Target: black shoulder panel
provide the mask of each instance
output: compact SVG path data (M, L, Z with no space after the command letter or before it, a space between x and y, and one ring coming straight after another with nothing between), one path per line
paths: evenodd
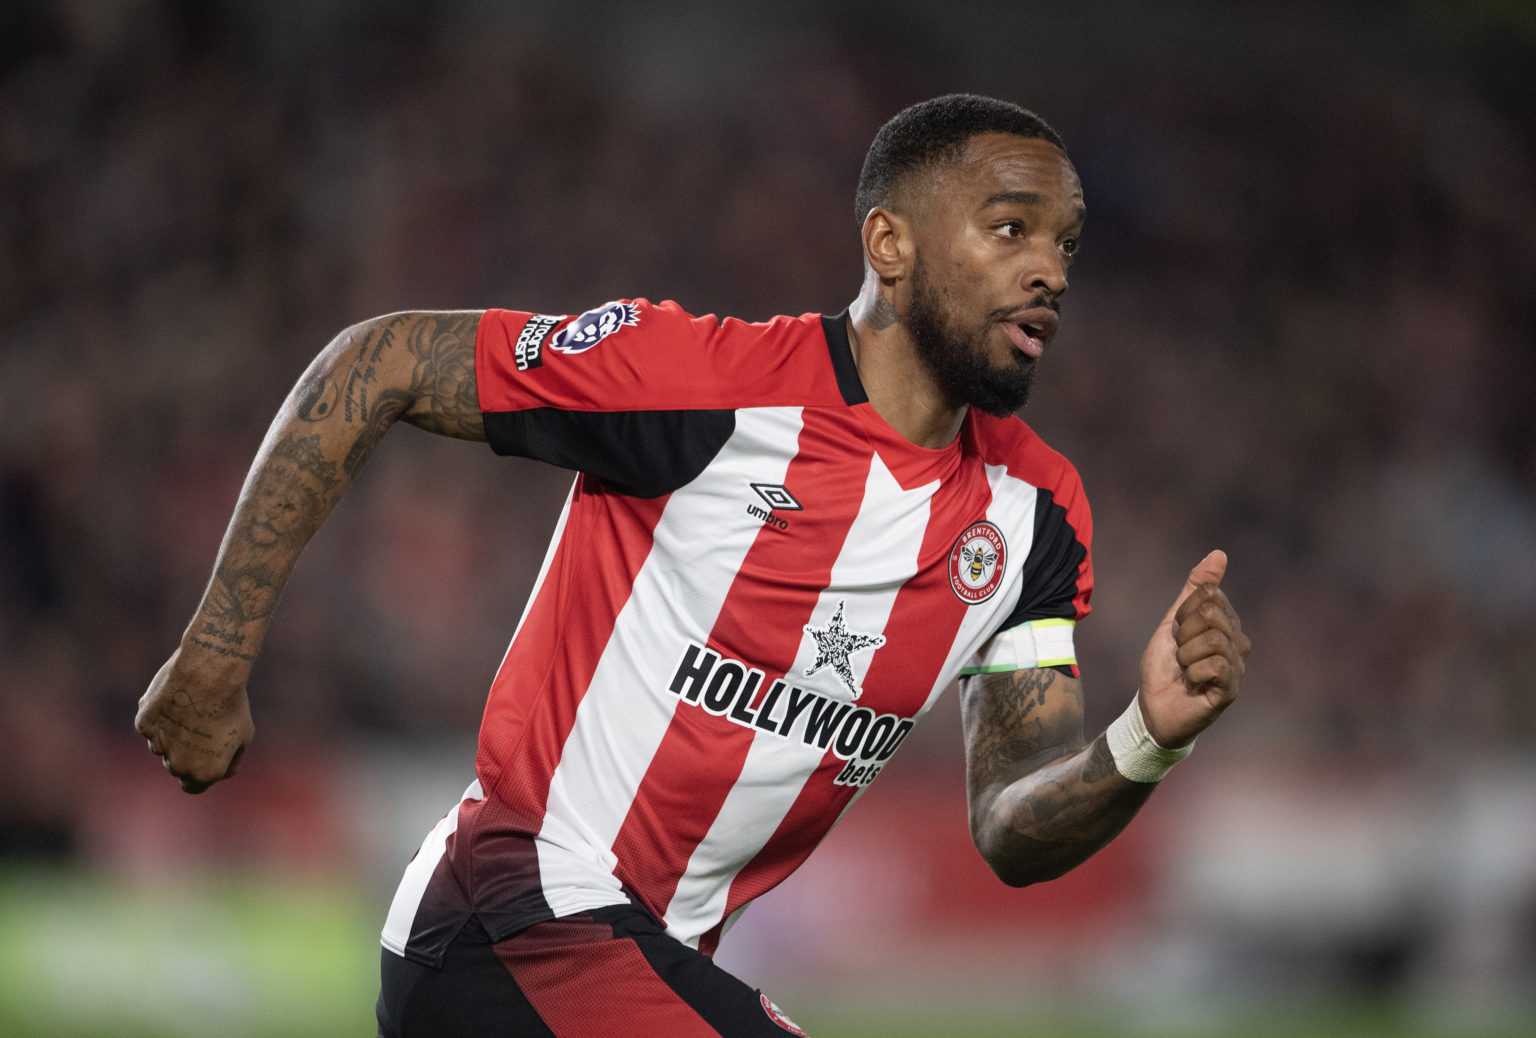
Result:
M511 412L488 412L482 415L489 443L498 454L524 456L592 475L617 492L644 498L658 497L682 487L702 473L734 431L735 415L733 410L577 412L542 408Z
M1004 630L1032 620L1055 618L1073 619L1076 615L1074 601L1078 591L1077 582L1080 565L1088 552L1067 520L1065 508L1055 503L1052 492L1041 489L1036 504L1033 541L1025 564L1025 578L1018 601L1008 617L997 629Z

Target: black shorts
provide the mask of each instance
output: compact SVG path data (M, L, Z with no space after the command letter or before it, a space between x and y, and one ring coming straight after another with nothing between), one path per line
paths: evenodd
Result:
M590 1038L660 1036L671 1038L778 1038L804 1034L768 998L714 964L711 959L667 935L653 917L636 906L617 906L585 912L539 924L495 944L480 924L472 920L448 947L441 970L422 965L384 949L377 1012L380 1038L540 1036L544 1038Z

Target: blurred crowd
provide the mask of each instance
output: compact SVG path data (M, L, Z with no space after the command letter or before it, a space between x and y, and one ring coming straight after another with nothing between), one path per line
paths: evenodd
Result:
M1096 36L1086 14L1058 13L1054 30L982 31L1005 8L965 2L942 24L910 2L887 5L877 25L847 5L789 5L798 21L736 8L703 25L613 7L595 24L556 4L138 2L12 3L0 17L0 647L0 853L70 853L80 804L103 764L133 749L133 705L192 614L249 460L279 403L313 354L350 322L394 309L504 306L573 314L617 297L677 298L687 309L746 317L842 309L861 277L851 194L865 147L878 125L903 105L952 88L995 93L1037 109L1063 132L1083 180L1091 218L1057 342L1024 416L1080 466L1096 514L1097 610L1080 635L1095 723L1121 710L1146 636L1190 565L1215 545L1232 555L1230 587L1255 644L1247 696L1217 737L1228 753L1291 760L1334 755L1417 767L1474 755L1530 756L1536 747L1536 300L1536 28L1527 23L1467 25L1424 3L1408 14L1237 4L1217 18L1180 4L1156 19L1123 2L1119 36ZM393 433L299 566L254 677L258 749L471 731L571 477L404 428ZM950 768L959 748L954 726L910 751Z

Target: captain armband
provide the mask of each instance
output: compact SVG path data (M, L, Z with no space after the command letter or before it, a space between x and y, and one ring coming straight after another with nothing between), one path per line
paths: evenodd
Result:
M1134 782L1149 783L1160 781L1174 765L1188 756L1193 747L1193 742L1177 749L1169 749L1157 743L1146 726L1141 710L1138 692L1125 712L1105 729L1106 740L1117 770L1126 778Z
M1074 642L1074 619L1050 618L1030 621L997 633L986 644L960 671L961 676L1060 666L1073 666L1077 663Z

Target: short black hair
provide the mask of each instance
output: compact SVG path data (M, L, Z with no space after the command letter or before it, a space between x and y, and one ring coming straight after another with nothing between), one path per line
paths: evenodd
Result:
M1065 146L1059 134L1038 115L1013 103L975 94L956 93L941 96L906 108L884 124L876 134L864 161L855 198L855 221L861 226L872 207L889 203L899 185L912 176L958 158L972 137L993 132L1045 140L1065 152Z

